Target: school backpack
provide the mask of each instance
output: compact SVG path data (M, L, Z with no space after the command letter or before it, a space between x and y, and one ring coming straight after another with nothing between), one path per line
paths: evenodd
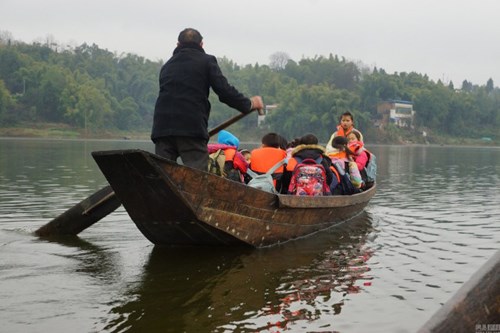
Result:
M220 149L218 149L218 150L210 154L209 153L208 166L208 171L215 174L220 176L224 176L225 175L224 171L225 157L224 150Z
M374 183L376 179L377 167L376 160L376 156L372 153L366 150L366 151L368 155L368 161L365 167L366 177L366 183Z
M331 195L329 185L327 185L325 168L320 164L321 156L318 160L308 159L301 160L297 158L298 163L293 170L290 183L288 190L289 194L300 196L316 196Z
M349 163L342 161L334 161L332 164L338 172L340 180L336 186L331 188L332 194L337 195L349 195L361 192L356 187L355 188L350 179L349 170Z
M247 185L254 188L260 189L260 190L276 194L278 193L274 185L274 181L272 175L275 171L285 163L287 159L283 159L276 164L264 174L258 174L250 169L247 170L247 174L251 176L252 178Z

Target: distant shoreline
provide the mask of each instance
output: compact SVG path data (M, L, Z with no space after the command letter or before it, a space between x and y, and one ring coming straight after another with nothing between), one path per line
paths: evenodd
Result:
M107 129L86 131L85 129L72 127L66 124L50 123L32 123L20 126L4 127L0 128L0 138L39 139L72 140L114 140L119 141L123 140L144 141L150 141L150 130L134 131L113 130ZM481 139L477 139L457 137L433 137L433 141L428 144L420 142L414 142L410 139L403 142L388 143L387 141L379 140L365 142L368 145L428 146L462 146L499 147L500 143L493 141L485 141ZM258 144L259 140L253 139L248 140L242 139L241 144L253 145Z
M150 132L145 130L143 131L133 131L111 130L107 129L99 130L86 130L83 128L76 128L65 124L49 123L41 123L39 124L24 124L20 126L4 127L0 128L0 137L36 138L57 139L96 139L127 140L133 139L136 140L150 140Z
M149 139L140 139L110 138L70 138L48 137L26 137L8 136L4 136L0 135L0 140L31 140L35 141L37 140L70 141L113 141L117 142L119 141L142 142L150 142L153 147L154 143ZM489 148L500 149L500 145L488 144L484 145L478 144L436 144L408 143L404 144L398 143L391 144L385 143L367 143L367 146L371 147L388 146L396 146L419 147L457 147L470 148L474 147ZM253 141L240 141L240 147L244 148L249 149L248 147L257 147L260 143Z

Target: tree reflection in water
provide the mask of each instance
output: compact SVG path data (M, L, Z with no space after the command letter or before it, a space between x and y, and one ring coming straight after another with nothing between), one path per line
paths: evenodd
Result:
M360 221L341 229L333 231L327 235L322 235L318 241L331 245L328 249L322 251L308 264L297 267L291 267L280 277L281 283L274 289L277 299L268 301L266 305L243 320L232 322L219 331L224 333L224 329L232 331L275 332L287 330L292 323L301 323L303 329L311 329L318 326L311 323L333 315L340 315L346 295L358 293L370 286L372 278L369 274L370 268L368 262L374 251L366 245L366 241L373 230L368 215L364 214ZM328 327L334 331L335 323L328 320L322 322L321 331Z

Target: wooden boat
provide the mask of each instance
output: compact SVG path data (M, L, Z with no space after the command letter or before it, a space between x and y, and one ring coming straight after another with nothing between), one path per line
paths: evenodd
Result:
M475 332L499 332L500 323L500 251L497 251L465 284L419 329L418 333Z
M271 194L212 174L177 164L145 151L140 150L94 151L93 156L121 203L144 236L156 245L249 245L255 247L266 247L309 235L345 222L361 212L375 193L375 186L364 192L349 196L304 197Z

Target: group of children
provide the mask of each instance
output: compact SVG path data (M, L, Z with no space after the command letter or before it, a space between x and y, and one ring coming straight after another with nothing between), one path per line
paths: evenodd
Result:
M243 182L251 186L263 189L264 180L272 181L271 191L275 193L310 196L331 195L347 195L357 193L373 186L375 175L375 156L364 148L362 133L354 128L353 115L347 112L341 115L340 124L332 135L325 148L318 143L318 138L312 134L307 134L290 142L280 135L275 133L269 133L263 136L261 147L251 150L238 150L239 140L229 132L223 130L219 134L217 144L209 144L209 168L211 172L215 172L233 180ZM222 151L225 158L218 159Z

